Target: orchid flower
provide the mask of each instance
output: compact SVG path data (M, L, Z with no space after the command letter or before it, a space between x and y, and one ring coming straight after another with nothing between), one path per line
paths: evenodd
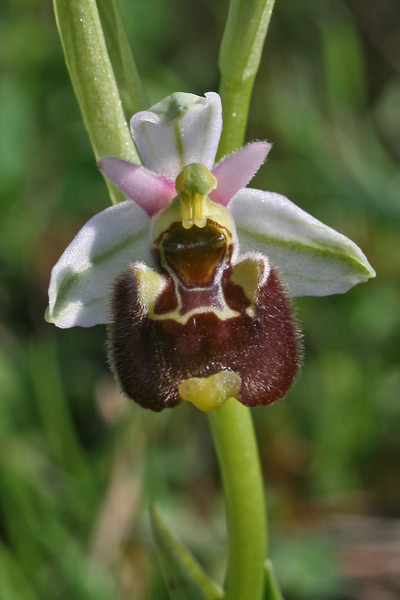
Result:
M353 242L303 211L282 195L248 188L248 183L265 160L271 146L266 142L252 142L214 166L222 125L221 101L218 94L210 92L203 97L178 92L131 118L131 131L144 166L129 163L117 157L104 157L98 162L101 171L124 192L129 199L100 212L84 225L52 270L49 292L48 320L61 328L109 324L110 363L123 392L143 406L158 411L188 399L204 410L213 410L232 395L248 406L269 405L286 393L295 377L299 361L299 336L291 312L290 297L306 295L320 296L343 292L375 275L364 254Z

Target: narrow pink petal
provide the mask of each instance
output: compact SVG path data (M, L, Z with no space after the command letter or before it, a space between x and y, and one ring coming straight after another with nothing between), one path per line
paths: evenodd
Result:
M100 170L110 179L131 199L146 211L149 216L152 216L167 205L176 194L174 183L163 176L158 175L139 165L136 165L115 157L102 157L98 163Z
M234 154L225 159L211 171L217 179L218 185L216 189L210 194L210 198L215 202L226 206L237 192L249 182L253 177L265 160L271 148L271 144L267 142L255 142L247 145Z

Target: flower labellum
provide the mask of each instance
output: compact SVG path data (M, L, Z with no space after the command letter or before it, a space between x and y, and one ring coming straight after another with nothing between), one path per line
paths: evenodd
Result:
M286 393L296 373L298 361L298 343L288 299L276 272L262 255L252 254L237 263L233 261L237 239L234 223L227 209L209 199L208 195L216 185L216 180L204 165L195 163L183 168L175 181L178 194L166 208L156 216L153 225L153 240L160 272L154 271L139 263L130 266L116 279L112 300L113 320L110 327L110 350L111 364L125 394L144 406L157 410L179 404L182 398L182 381L203 378L229 372L236 375L234 391L242 403L251 406L270 404ZM193 394L195 401L199 393L196 387ZM214 402L219 405L219 395Z
M202 410L215 410L231 396L250 407L270 405L286 394L296 374L299 362L299 336L292 314L289 297L299 295L323 295L347 291L350 287L375 275L363 253L353 242L313 218L282 196L245 187L267 156L271 146L265 142L249 144L215 166L214 161L222 126L221 105L218 94L208 93L205 98L179 93L166 98L151 109L133 116L130 129L145 166L130 164L116 157L105 157L98 162L101 169L130 199L96 215L82 228L53 269L49 291L48 320L61 327L80 326L109 323L109 354L111 366L123 392L144 407L157 411L189 401Z

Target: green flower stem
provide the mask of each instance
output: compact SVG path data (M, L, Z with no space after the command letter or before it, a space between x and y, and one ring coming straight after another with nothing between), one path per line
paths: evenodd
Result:
M232 152L242 146L244 138L250 99L254 81L260 62L262 50L274 4L274 0L231 0L229 10L228 17L219 55L219 64L221 75L221 82L219 92L222 99L224 125L217 158Z
M262 600L265 572L264 567L267 543L267 529L263 482L258 453L250 411L236 400L231 398L220 408L208 414L209 420L220 465L225 495L229 543L228 565L225 586L225 600Z
M140 163L140 159L135 149L125 117L113 70L108 53L95 0L54 0L54 10L67 65L76 97L78 101L86 128L88 132L96 158L107 155L115 155L132 162ZM124 194L106 179L113 203L124 199Z
M219 93L223 102L223 120L224 124L217 155L217 162L224 156L233 152L243 146L248 114L250 100L254 81L254 77L250 78L243 82L232 82L227 78L221 77Z

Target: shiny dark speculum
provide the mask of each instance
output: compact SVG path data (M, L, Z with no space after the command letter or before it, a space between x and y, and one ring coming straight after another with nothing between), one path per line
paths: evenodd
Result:
M195 226L189 229L184 229L181 223L174 223L162 238L161 245L166 262L185 286L209 286L215 277L215 273L225 256L227 243L223 231L213 223L208 222L206 226L201 228Z

